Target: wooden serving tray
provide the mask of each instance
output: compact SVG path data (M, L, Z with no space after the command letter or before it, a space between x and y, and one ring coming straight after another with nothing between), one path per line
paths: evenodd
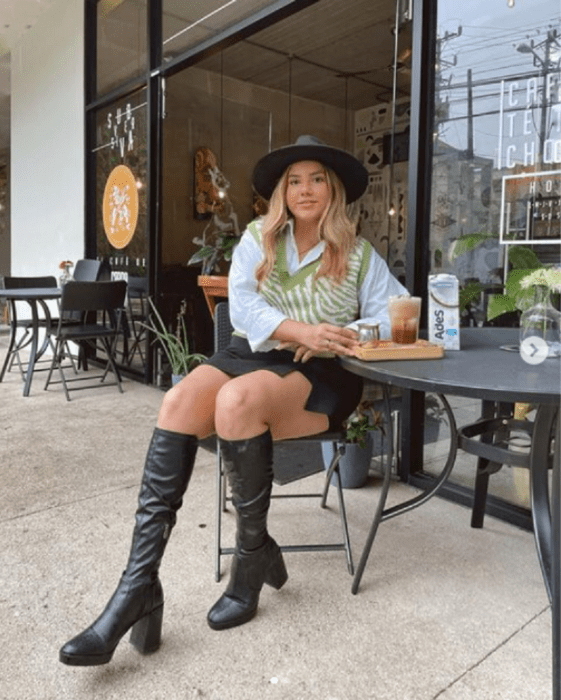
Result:
M367 361L421 359L435 359L444 357L444 350L443 346L420 339L416 343L408 345L398 344L390 340L385 340L379 341L375 347L359 346L355 349L355 354L358 359Z

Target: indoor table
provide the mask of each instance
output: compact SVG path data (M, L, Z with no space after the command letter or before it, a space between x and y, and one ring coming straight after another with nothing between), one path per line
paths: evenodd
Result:
M529 465L532 484L532 512L535 542L546 588L552 607L552 638L553 700L561 700L561 623L560 618L561 588L561 485L559 411L561 380L561 358L547 358L539 364L531 365L524 361L517 350L518 330L497 328L461 328L461 351L445 351L445 356L440 359L368 361L347 357L339 359L346 369L369 380L382 383L387 393L389 387L395 386L425 393L438 393L444 401L450 418L450 454L441 474L425 492L399 505L384 509L390 482L391 459L387 460L382 489L377 507L353 582L352 593L357 592L380 523L421 505L438 492L452 470L457 447L461 445L462 429L458 430L444 395L455 395L495 402L527 402L537 407L531 438ZM551 466L550 451L550 437L555 429L555 455ZM552 494L548 493L548 469L553 465Z
M9 289L0 289L0 298L4 298L11 302L13 311L16 301L24 301L29 304L32 316L31 321L31 335L30 352L23 390L23 396L29 396L34 369L36 361L40 358L46 348L48 340L48 330L51 319L46 301L60 299L62 290L56 287L50 288L31 288ZM12 349L15 348L17 329L14 323L11 332L8 347L8 351L0 373L0 383L3 379L9 362ZM39 305L43 309L46 319L47 337L43 346L39 349Z

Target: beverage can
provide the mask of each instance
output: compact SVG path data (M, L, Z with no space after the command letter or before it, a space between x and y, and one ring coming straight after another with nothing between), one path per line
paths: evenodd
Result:
M459 284L458 279L454 274L443 274L429 275L428 284L428 341L443 345L446 350L460 350Z

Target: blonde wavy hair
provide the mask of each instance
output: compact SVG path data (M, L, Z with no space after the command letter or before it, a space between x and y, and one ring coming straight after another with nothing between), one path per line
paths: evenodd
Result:
M315 279L325 276L333 279L338 283L342 282L347 272L349 256L356 243L356 225L347 214L346 195L344 186L336 174L329 168L321 164L326 174L330 197L330 201L319 222L319 237L326 242L321 264L315 275ZM290 213L286 204L286 194L291 166L289 166L282 175L271 196L267 213L263 218L262 229L262 239L265 257L256 270L256 278L260 287L272 272L275 263L277 243L290 217Z

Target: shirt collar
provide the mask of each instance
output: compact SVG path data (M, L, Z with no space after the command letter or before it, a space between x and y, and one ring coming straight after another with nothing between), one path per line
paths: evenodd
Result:
M294 236L294 223L293 219L288 219L286 235L287 249L287 261L290 268L293 261L296 264L298 268L303 267L318 259L323 253L326 247L326 243L323 239L315 246L305 254L304 258L300 262L298 259L298 250Z

